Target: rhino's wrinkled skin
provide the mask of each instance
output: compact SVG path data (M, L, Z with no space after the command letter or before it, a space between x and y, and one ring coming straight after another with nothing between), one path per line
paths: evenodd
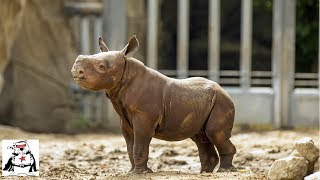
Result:
M79 85L87 89L94 90L105 90L107 96L111 101L121 120L121 126L122 132L127 144L128 153L132 166L131 172L135 173L152 172L147 166L149 147L152 137L169 141L176 141L191 138L196 144L199 150L201 166L201 172L212 172L219 160L216 152L214 146L217 148L220 156L220 170L235 170L232 161L236 149L229 139L230 138L234 120L235 111L233 103L229 95L216 83L205 78L197 77L179 80L167 77L156 71L147 67L140 61L132 57L139 48L139 43L134 35L122 51L110 51L100 37L99 42L101 53L85 56L80 54L76 59L71 71L75 81Z

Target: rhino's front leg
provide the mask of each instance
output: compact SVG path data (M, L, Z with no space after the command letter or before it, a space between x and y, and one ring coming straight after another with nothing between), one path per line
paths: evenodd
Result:
M122 124L121 126L122 134L125 139L126 142L128 155L131 163L131 168L130 172L132 172L133 171L135 166L133 156L133 150L134 140L134 136L132 132Z
M133 124L134 134L134 136L133 157L135 166L133 172L134 173L138 174L143 173L149 173L153 171L151 169L147 167L147 164L149 152L149 145L155 131L151 129L146 127L148 123L143 123L143 121L141 121Z

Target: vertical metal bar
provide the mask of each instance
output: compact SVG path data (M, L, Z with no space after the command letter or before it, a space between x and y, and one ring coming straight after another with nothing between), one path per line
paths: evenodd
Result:
M93 95L91 94L87 95L86 94L83 98L83 103L84 107L82 108L84 108L83 113L84 111L84 116L85 120L90 121L88 122L92 122L94 120L93 111L94 107L93 109L93 103L92 105L93 99Z
M273 25L273 70L274 75L273 78L273 86L275 91L274 112L274 116L275 122L274 126L277 128L285 127L289 126L290 112L290 102L293 88L294 78L294 72L295 32L295 0L287 1L278 0L274 0Z
M84 16L82 16L80 20L80 35L81 43L80 41L81 47L81 53L84 54L89 54L90 48L89 43L90 45L89 40L89 18Z
M90 49L89 32L89 17L83 16L81 16L80 19L80 38L81 50L81 54L89 55L88 54L90 53ZM83 101L83 113L85 120L89 120L90 121L92 117L91 114L91 100L90 96L84 96Z
M99 48L98 40L99 36L102 36L102 18L99 16L95 16L94 19L94 40L93 38L94 46L94 53L96 53L100 51Z
M102 18L99 16L95 16L93 22L94 25L93 30L94 38L93 36L94 48L94 53L100 52L98 40L99 36L102 36ZM102 122L103 109L103 102L105 99L105 97L103 93L99 92L96 93L96 98L94 104L95 102L95 121L98 122Z
M98 92L94 95L96 95L95 102L95 107L96 105L95 112L95 121L98 122L102 122L103 110L103 101L105 100L105 96L104 93L100 92Z
M188 77L188 61L189 37L189 0L178 0L178 28L177 51L177 70L178 78L184 78Z
M124 47L126 40L126 7L125 0L104 0L103 17L103 29L104 37L105 41L110 49L113 50L120 50ZM116 117L112 105L110 101L108 101L107 108L107 116L108 120L111 124L115 122L113 121Z
M252 50L252 0L242 0L241 3L242 3L241 22L241 56L240 60L241 64L240 71L241 79L240 84L241 82L241 87L247 89L250 87L251 73Z
M209 49L208 47L209 53L208 51L209 61L208 63L209 67L208 66L209 73L209 78L217 82L219 81L220 58L220 8L221 8L220 4L220 0L209 0L209 24L208 22L209 30Z
M283 114L282 127L286 127L291 126L290 122L291 116L291 101L294 88L295 62L295 9L296 1L294 0L284 1L285 6L284 15L285 21L284 19L283 44L283 48L282 71L282 92L283 90L282 97L282 112Z
M93 54L95 51L94 46L95 48L94 44L93 40L94 41L93 37L94 39L94 18L95 16L91 14L87 15L87 16L89 19L89 54Z
M108 100L107 103L107 114L106 114L109 124L110 124L114 123L116 115L114 115L113 110L114 112L113 106L110 100Z
M104 0L104 4L103 19L104 38L108 44L108 47L112 50L121 50L124 46L127 40L126 39L126 9L125 0Z
M158 56L157 45L157 38L158 30L157 32L158 16L158 0L149 0L148 3L148 24L147 43L147 58L146 63L147 61L147 66L154 69L158 69L158 61L157 54Z
M81 35L81 17L80 15L76 15L74 16L69 20L71 20L70 23L72 27L74 36L75 36L74 39L75 39L76 51L81 53L81 37L80 39ZM72 82L74 82L73 80Z
M281 70L282 50L282 27L283 23L282 21L283 1L281 0L274 0L273 3L273 30L272 51L272 71L273 77L274 101L273 113L274 115L274 127L276 128L280 128L282 124L281 121L281 80L280 82L281 77L280 70Z
M319 20L318 29L319 30L318 37L318 83L319 97L320 95L320 0L319 1L319 11L318 9L319 13L318 20ZM319 102L319 108L320 106L320 100ZM319 118L320 116L320 110L319 112Z

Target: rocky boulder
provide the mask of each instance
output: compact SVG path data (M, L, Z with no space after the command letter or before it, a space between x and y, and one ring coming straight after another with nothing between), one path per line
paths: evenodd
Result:
M69 88L71 77L70 73L71 65L76 56L71 29L68 18L64 12L64 0L28 0L25 4L23 16L21 22L21 27L17 34L16 39L12 45L11 52L12 67L10 72L12 81L7 87L7 91L2 93L7 97L12 97L8 100L10 108L6 107L6 112L11 111L11 117L5 116L0 114L0 118L10 118L9 125L20 127L25 130L41 132L61 132L65 131L66 123L72 119L71 100L71 94ZM0 7L4 7L2 3Z
M268 173L268 177L270 180L291 179L302 179L306 176L312 173L314 168L315 164L319 157L319 150L315 145L311 138L307 137L304 138L299 140L295 142L294 146L295 150L293 151L289 157L284 158L276 160L272 165Z
M10 58L11 50L13 43L17 33L21 26L22 17L25 5L25 0L3 0L1 1L0 10L0 93L1 91L4 83L4 79L3 75L8 63Z
M297 151L294 151L289 157L283 158L277 160L272 164L271 168L268 173L268 178L271 180L283 180L287 179L296 180L301 180L307 174L308 164L309 163L307 159L303 157L301 157Z
M308 172L308 174L312 173L314 168L315 163L317 160L319 156L319 150L310 137L306 137L302 139L299 139L301 140L295 142L294 148L304 157L309 161Z

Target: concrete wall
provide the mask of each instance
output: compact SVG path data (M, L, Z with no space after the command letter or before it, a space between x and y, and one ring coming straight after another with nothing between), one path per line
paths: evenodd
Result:
M239 88L226 88L227 91L231 96L233 98L236 110L235 124L242 124L265 125L273 125L274 118L273 113L274 93L273 89L269 88L252 88L247 91ZM319 89L308 89L296 88L291 96L290 115L289 126L296 127L319 127Z
M273 100L273 89L269 88L252 88L247 91L239 88L225 88L230 95L234 101L235 107L236 107L236 111L235 124L247 124L272 125L272 121L273 117L272 118Z
M298 127L306 126L310 126L319 127L319 89L306 89L299 88L295 89L292 96L291 113L291 118L290 125Z

